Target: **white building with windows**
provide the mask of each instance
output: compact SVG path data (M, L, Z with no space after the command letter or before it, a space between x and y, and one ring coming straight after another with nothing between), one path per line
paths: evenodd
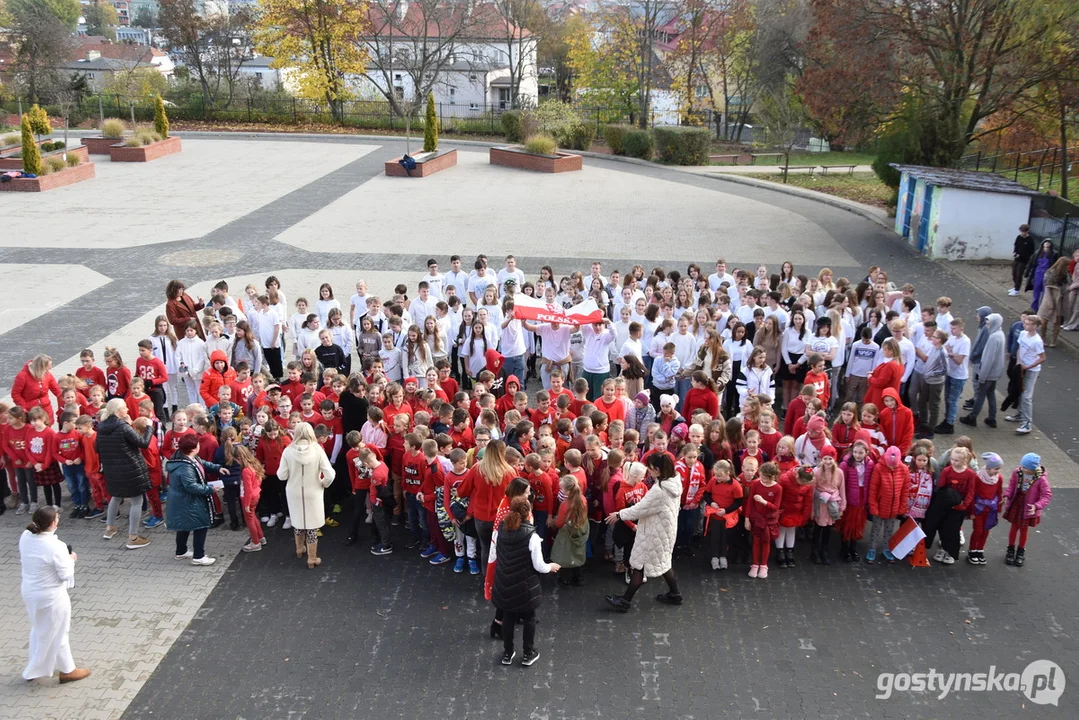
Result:
M252 87L268 91L276 91L283 85L282 71L271 67L274 58L263 56L256 56L244 60L239 69L239 78L251 84Z

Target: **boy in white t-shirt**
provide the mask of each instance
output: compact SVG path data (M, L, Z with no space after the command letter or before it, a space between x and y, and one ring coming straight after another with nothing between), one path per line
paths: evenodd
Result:
M934 428L935 433L951 435L954 431L954 423L958 414L959 400L969 375L969 358L971 347L971 341L964 333L964 323L962 319L957 318L950 321L950 335L945 347L947 362L947 373L945 383L945 416L943 422Z
M1040 374L1041 366L1046 358L1044 343L1039 331L1043 319L1035 315L1027 315L1023 317L1024 331L1019 334L1018 341L1017 363L1022 375L1023 388L1018 407L1018 414L1005 417L1007 421L1020 423L1015 432L1027 435L1031 430L1034 388Z

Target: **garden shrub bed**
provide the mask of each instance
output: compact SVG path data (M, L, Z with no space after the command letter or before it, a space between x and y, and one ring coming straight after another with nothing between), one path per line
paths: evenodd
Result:
M165 139L147 145L131 147L123 144L115 144L109 149L112 162L149 162L165 156L181 152L182 148L180 137L171 136Z
M431 153L420 153L415 156L417 167L411 171L411 176L400 163L401 156L385 162L384 171L386 176L422 178L457 165L458 159L456 149L438 150Z
M23 161L21 157L5 156L7 157L0 157L0 171L15 170L23 170ZM80 158L80 163L85 163L89 162L89 153L87 148L83 146L77 146L72 148L67 149L67 155L75 155ZM63 157L66 150L62 148L57 150L42 153L41 157L43 160L50 157Z
M45 192L93 178L96 174L93 163L86 162L73 167L69 167L34 178L17 178L7 182L0 182L0 192Z
M562 151L558 151L556 155L538 155L530 153L518 146L490 147L489 163L539 172L556 173L582 170L583 166L582 156Z

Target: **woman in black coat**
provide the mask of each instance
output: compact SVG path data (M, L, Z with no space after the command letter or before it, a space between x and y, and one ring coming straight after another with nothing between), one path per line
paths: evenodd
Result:
M139 522L141 518L144 494L151 488L148 468L140 450L149 447L152 437L152 430L147 420L139 418L133 428L126 403L123 399L115 398L107 403L105 411L106 418L99 424L95 443L108 493L112 496L107 511L107 525L104 535L105 539L111 539L117 534L116 521L120 504L123 499L129 499L129 537L126 545L127 549L139 549L151 543L149 539L138 535Z
M496 607L503 612L502 636L504 647L501 663L509 666L515 657L514 642L515 626L519 618L524 624L524 652L521 665L530 666L540 657L534 646L536 622L535 612L539 605L541 592L538 575L560 570L559 564L543 562L542 540L535 532L530 504L525 497L516 497L511 501L509 510L492 538L490 562L496 562L492 599Z

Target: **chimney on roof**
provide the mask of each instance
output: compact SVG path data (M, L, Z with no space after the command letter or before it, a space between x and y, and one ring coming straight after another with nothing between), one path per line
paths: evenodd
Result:
M98 59L101 57L101 53L96 50L87 50L85 59L88 61L93 61Z

